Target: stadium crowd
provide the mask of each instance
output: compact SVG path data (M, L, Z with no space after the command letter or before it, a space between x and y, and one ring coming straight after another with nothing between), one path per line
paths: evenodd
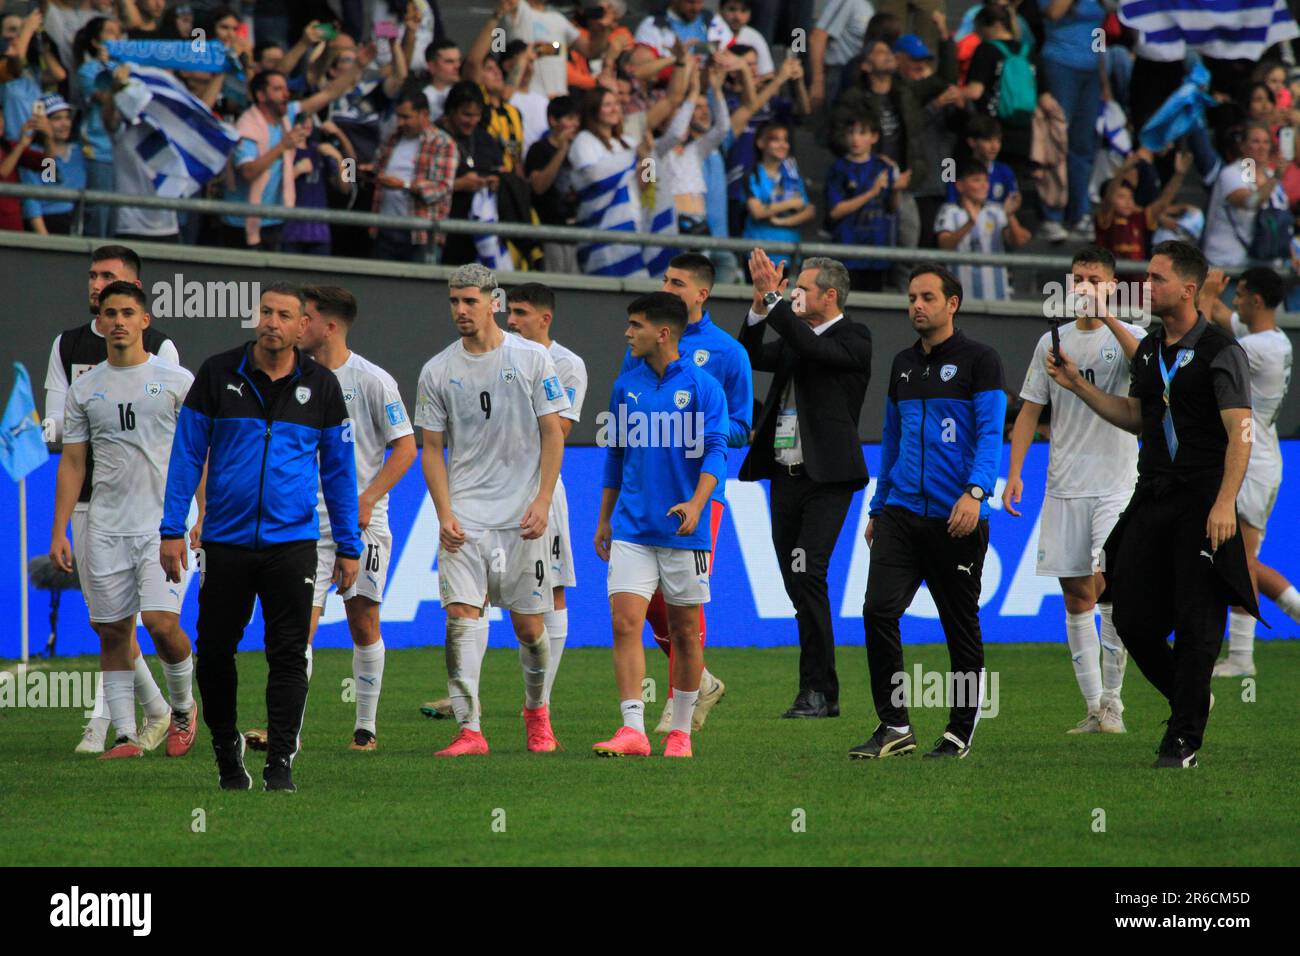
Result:
M592 0L558 10L539 0L501 0L475 33L452 34L437 0L361 0L218 4L205 0L44 0L25 15L7 7L3 21L1 181L108 190L128 195L198 195L272 206L365 210L429 220L480 220L680 234L683 248L706 246L705 237L741 237L761 242L826 239L842 244L1002 253L1036 242L1094 241L1122 261L1146 259L1153 244L1173 237L1198 242L1216 266L1288 259L1300 184L1294 129L1300 118L1300 73L1289 41L1272 45L1261 59L1217 59L1190 48L1175 59L1121 23L1114 0L997 0L969 7L954 26L939 2L725 0L712 10L696 0L630 7L622 0ZM370 230L311 221L205 216L162 209L88 205L78 225L71 201L0 197L0 228L402 260L621 276L660 275L673 250L612 242L577 245L416 230ZM962 265L958 273L971 298L1010 299L1013 281L1004 267ZM868 258L847 261L855 290L903 289L903 266ZM198 145L150 118L149 98L167 99L192 128L211 126ZM729 251L708 251L722 281L739 281L743 263ZM158 162L159 134L182 153L180 184Z

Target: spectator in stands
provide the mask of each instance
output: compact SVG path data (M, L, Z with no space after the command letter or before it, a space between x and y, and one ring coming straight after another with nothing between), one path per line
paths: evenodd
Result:
M797 242L800 237L800 226L814 218L817 208L811 203L791 150L791 128L783 122L773 120L761 125L755 140L758 160L746 179L746 202L747 218L742 236L762 242ZM779 266L782 262L789 263L791 257L784 253L769 253L769 257Z
M459 160L453 184L450 217L457 220L469 220L475 194L484 189L494 192L500 187L500 178L505 169L505 154L500 144L484 127L482 122L486 109L484 97L477 84L464 80L452 87L445 101L445 112L437 124L455 141ZM459 265L477 261L478 257L474 237L462 234L450 235L444 247L441 262L448 265Z
M286 51L282 45L276 42L258 42L254 49L254 55L253 72L258 72L266 70L280 70Z
M457 147L449 135L431 122L427 98L422 91L409 91L400 98L396 112L396 129L379 150L375 164L368 170L376 173L373 211L382 214L423 218L432 223L449 218L453 183L459 160ZM430 246L429 231L371 230L375 238L373 257L382 261L414 262L422 260ZM444 235L440 233L432 251L435 259Z
M1022 103L1026 90L1007 90L1006 63L1008 57L1027 58L1030 45L1029 39L1015 37L1009 8L1002 6L984 6L975 18L975 27L982 40L972 57L966 83L962 88L964 100L973 105L973 114L989 116L999 120L1002 128L1002 157L1021 176L1028 174L1032 137L1032 110L1026 115L1021 110L1012 116L1000 108L1000 103L1006 93L1015 92ZM1067 235L1063 227L1058 223L1044 227L1044 237L1052 241L1063 241ZM1029 98L1031 105L1036 99L1036 93ZM1095 109L1091 122L1096 123Z
M939 249L999 255L1023 246L1032 236L1019 222L1017 216L1021 201L1020 193L1011 194L1004 205L989 201L989 173L977 162L967 161L957 169L958 203L946 203L939 211L935 226ZM955 269L967 297L977 300L1010 300L1012 289L1006 267L1000 266L976 266L962 264Z
M1005 204L1009 196L1020 192L1018 181L1012 168L998 159L1002 144L1002 133L1001 126L996 119L982 114L970 118L965 127L965 151L961 158L968 158L987 169L989 179L989 199L993 202ZM948 183L946 201L953 203L959 202L955 183Z
M462 62L461 53L455 42L447 38L431 43L424 54L429 75L429 83L424 87L423 91L428 101L430 117L435 123L442 117L446 99L451 88L460 81Z
M31 117L23 125L16 140L12 142L0 135L0 183L19 183L18 168L23 168L38 173L41 169L42 153L32 148L40 121L35 117ZM0 196L0 231L23 231L22 200L13 196ZM0 131L4 128L4 106L0 103Z
M1210 193L1202 247L1207 259L1218 267L1231 267L1245 264L1249 258L1248 250L1254 231L1259 210L1263 207L1285 209L1287 204L1285 193L1271 159L1272 137L1267 125L1253 120L1246 125L1243 137L1237 151L1239 161L1225 163Z
M532 92L530 88L536 51L522 40L510 41L499 58L500 68L504 76L502 93L519 112L523 126L523 152L525 157L530 147L548 133L547 110L550 101L545 95Z
M82 112L81 147L87 164L87 187L92 190L110 192L114 189L112 140L103 122L103 101L112 96L110 87L102 83L97 90L96 79L101 73L111 70L107 44L122 37L121 24L115 19L95 16L78 33L73 44L73 61L77 66L77 89ZM111 234L112 206L93 204L85 208L84 234L96 237L107 237Z
M627 55L628 73L616 81L621 113L622 135L631 142L639 143L646 131L658 129L680 105L685 96L689 75L686 66L693 61L683 46L678 45L668 57L660 57L649 47L639 44ZM665 74L668 78L664 86L651 86L654 78Z
M1102 28L1106 12L1100 0L1038 0L1044 15L1045 37L1041 55L1043 77L1039 88L1046 90L1060 106L1068 124L1068 156L1067 165L1068 203L1065 208L1043 207L1048 239L1064 230L1062 223L1071 223L1075 238L1091 239L1093 233L1088 189L1096 148L1096 123L1100 107L1100 80L1101 56L1094 37Z
M808 52L810 83L810 95L813 113L820 116L824 108L836 102L839 95L844 68L862 52L868 26L875 11L869 0L829 0L822 12L808 40Z
M1138 261L1148 259L1152 233L1159 227L1161 219L1174 200L1192 163L1191 153L1179 153L1175 161L1175 172L1154 203L1146 207L1136 204L1133 187L1122 176L1139 161L1135 151L1127 157L1119 174L1112 178L1103 189L1102 203L1095 218L1095 244L1109 250L1117 260Z
M528 150L524 167L532 194L534 208L541 223L550 226L574 225L576 219L577 196L573 186L568 161L569 150L580 129L580 114L575 98L566 95L550 100L547 110L549 133ZM576 248L570 243L546 241L543 245L545 271L569 274L577 274Z
M686 236L707 236L711 234L707 211L705 176L705 163L708 156L716 152L731 128L730 116L722 90L724 72L721 66L707 69L708 93L700 93L701 73L695 70L685 102L675 115L668 132L669 141L665 144L659 164L659 182L672 189L679 233Z
M167 39L172 38L165 19L166 0L123 0L122 10L124 24L127 28L128 37L132 39Z
M0 96L6 119L4 134L10 140L18 140L23 124L32 114L34 104L41 96L45 56L38 58L31 51L32 40L39 34L43 18L40 8L35 8L22 20L18 35L12 40L0 65L4 67L5 78Z
M35 6L45 9L42 23L44 34L53 44L61 63L67 65L73 73L81 62L74 49L76 36L92 20L102 15L87 0L48 0ZM24 4L29 7L34 5Z
M132 115L139 101L141 82L131 80L129 65L119 64L110 76L109 96L101 101L105 127L113 138L113 159L114 191L120 194L145 196L154 194L154 173L134 146L138 142L123 114ZM181 234L181 215L174 210L119 205L114 211L114 235L122 240L179 241ZM207 81L205 85L210 96L216 97L220 79L220 74L197 74ZM190 237L193 242L200 222L196 214L192 221ZM211 82L215 76L217 84Z
M477 84L484 102L483 125L500 146L503 152L502 169L507 171L521 170L526 149L524 123L521 111L510 100L510 95L500 58L491 51L495 29L494 20L488 19L471 45L462 70L463 78Z
M767 40L761 33L749 24L752 17L752 0L724 0L720 7L718 15L726 24L732 34L732 39L727 48L732 49L737 46L743 46L754 50L756 55L757 75L760 80L768 79L775 70L775 66Z
M86 165L81 149L72 142L73 109L58 93L41 97L34 113L43 156L41 172L26 168L21 170L20 179L25 184L70 189L86 189ZM24 199L23 216L31 232L67 235L72 232L74 205L70 200ZM53 159L53 177L49 175L48 161Z
M310 115L306 123L312 130L305 145L297 151L294 163L296 208L329 209L329 191L348 195L354 186L345 177L345 160L356 162L355 152L346 134L332 120L322 123ZM332 253L331 225L325 221L291 220L284 225L281 236L281 251L309 255L328 256Z
M796 102L782 93L782 88L803 71L796 57L786 57L776 74L758 88L757 71L757 54L753 49L736 45L728 52L740 58L746 68L729 71L724 88L732 121L733 137L725 144L728 215L728 233L733 236L742 235L748 215L745 182L758 159L755 143L758 128L770 121L778 121L791 127L796 117Z
M548 7L544 0L498 0L497 18L505 21L508 35L511 39L521 39L530 44L537 53L531 87L531 91L550 97L568 93L569 49L575 49L588 58L594 58L603 51L609 38L604 19L593 19L588 35L584 36L575 24L559 12Z
M832 224L835 242L845 245L895 246L897 228L896 212L900 190L907 188L911 173L899 173L895 163L873 152L880 138L880 122L871 113L865 113L836 130L838 146L843 155L833 163L824 189L828 223ZM849 271L852 290L882 292L893 264L889 260L848 259L843 263Z

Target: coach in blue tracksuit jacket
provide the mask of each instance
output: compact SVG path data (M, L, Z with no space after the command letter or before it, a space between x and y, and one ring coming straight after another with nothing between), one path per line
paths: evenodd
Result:
M181 411L171 453L161 530L163 568L171 580L179 580L184 559L187 510L207 460L206 509L201 517L200 584L196 674L202 697L204 718L212 735L223 789L247 789L252 783L242 764L242 740L236 727L236 649L257 597L262 602L267 662L268 760L263 778L267 789L293 789L290 770L296 752L308 685L306 652L317 562L317 488L322 487L337 548L335 578L342 590L355 578L361 548L354 449L341 388L332 372L295 348L306 322L301 289L279 282L263 290L256 341L213 356L202 364Z
M978 615L982 568L988 542L988 509L1000 466L1006 402L1000 358L994 349L970 339L952 325L961 301L961 283L943 266L922 264L912 271L909 288L909 318L920 337L916 344L898 354L892 363L877 485L865 534L872 555L863 613L873 696L881 725L871 739L850 752L855 757L882 757L916 748L898 675L904 673L899 621L923 580L930 588L949 647L952 695L947 731L929 755L963 757L969 750L983 692L983 646Z

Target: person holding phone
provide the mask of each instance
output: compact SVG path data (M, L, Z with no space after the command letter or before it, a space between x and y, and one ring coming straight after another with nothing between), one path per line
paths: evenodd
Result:
M531 91L550 97L568 93L567 65L569 48L577 49L585 56L591 55L592 36L583 37L576 25L563 15L547 6L544 0L500 0L496 9L497 18L504 21L509 39L521 39L530 44L536 55L534 66Z

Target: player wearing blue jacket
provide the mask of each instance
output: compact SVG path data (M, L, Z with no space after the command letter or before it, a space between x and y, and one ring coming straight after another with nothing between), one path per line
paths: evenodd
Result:
M609 562L608 584L614 633L614 662L624 724L612 739L595 744L593 750L604 755L647 756L650 752L640 691L646 668L641 636L651 598L661 590L667 606L668 631L673 650L670 674L675 702L664 756L691 757L692 716L700 691L704 659L698 631L699 607L710 600L710 530L700 519L717 485L726 478L726 401L720 385L678 349L687 321L687 308L676 295L657 291L637 298L629 305L626 337L635 357L645 360L619 376L612 391L609 410L601 416L598 442L607 446L600 515L594 544L600 557Z
M995 349L972 340L952 326L962 298L961 285L952 273L937 264L921 264L912 271L909 286L909 317L919 336L918 343L896 355L890 373L878 482L865 535L872 555L863 612L873 697L880 723L870 740L849 751L852 758L877 758L910 752L917 746L896 678L904 671L899 621L923 580L929 585L950 651L950 715L946 731L928 757L965 757L969 750L984 690L983 649L978 613L983 563L988 544L988 498L993 493L1000 466L1006 403L1001 364Z
M292 285L276 282L263 289L255 342L211 357L202 364L181 411L170 457L161 530L161 562L169 580L179 581L184 561L187 511L207 461L206 509L199 519L201 531L197 677L223 789L249 789L252 782L242 762L244 741L237 729L235 651L253 611L254 597L262 601L267 662L268 759L263 777L265 790L294 790L290 767L296 754L308 686L306 653L317 561L317 487L322 488L336 545L335 579L341 591L350 588L357 574L360 543L355 456L341 387L333 372L296 349L307 322L302 290Z
M723 388L727 407L727 445L741 448L749 442L754 404L751 366L746 351L735 338L713 323L705 307L715 278L715 269L707 257L698 253L682 253L671 259L664 276L663 291L677 296L688 308L688 323L679 344L680 354L713 376ZM725 684L709 672L706 666L703 672L701 691L694 713L693 730L699 730L713 707L725 693ZM662 594L655 594L646 615L657 644L672 662L671 644L668 637L667 611ZM725 475L715 488L708 518L710 534L710 569L725 505ZM671 694L654 732L667 733L671 725L673 700ZM628 349L621 370L626 372L644 362ZM701 605L699 626L701 645L707 641L706 619Z

